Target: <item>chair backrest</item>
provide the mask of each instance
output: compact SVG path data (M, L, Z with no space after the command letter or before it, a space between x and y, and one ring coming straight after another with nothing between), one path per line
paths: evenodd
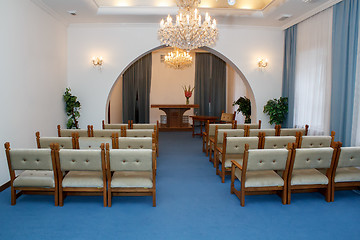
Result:
M116 134L116 132L119 136L121 134L121 130L119 129L104 129L100 130L93 130L92 133L92 137L110 137L111 139L112 135L112 134Z
M217 139L217 144L219 144L223 143L224 135L224 133L227 133L227 137L244 137L245 135L245 131L242 129L220 129L218 130Z
M121 129L122 127L125 128L130 128L129 125L131 123L125 124L105 124L105 122L106 121L102 120L102 129Z
M247 161L247 170L257 170L255 171L264 170L285 170L288 159L289 161L291 156L291 151L290 151L286 149L250 149L252 150L248 150Z
M301 132L302 136L307 136L309 126L307 125L305 125L305 128L281 128L281 125L278 125L279 136L296 136L297 131L298 132Z
M261 121L260 119L258 123L246 124L237 124L237 121L235 124L237 129L245 129L246 125L247 127L248 125L249 129L260 129L261 127Z
M293 136L265 136L263 139L262 148L265 149L285 149L288 147L288 143L297 143L297 138Z
M259 147L259 142L260 142L258 137L227 137L225 136L223 137L227 139L225 141L224 139L224 144L226 144L226 154L243 154L245 149L245 144L248 144L250 149L258 149Z
M249 135L247 136L254 137L259 135L259 132L263 132L265 135L266 136L275 136L275 131L276 133L275 129L249 129Z
M104 149L100 149L96 150L76 150L62 149L58 151L58 160L57 158L58 168L62 171L101 171L105 169L105 153Z
M5 147L9 166L13 171L18 170L53 170L53 165L52 150L43 148L44 149L12 149Z
M154 129L126 129L128 130L124 131L125 133L125 137L152 137L153 132L154 134ZM123 134L122 136L124 136Z
M112 149L108 151L107 156L108 166L111 172L112 171L153 171L153 151L150 149Z
M335 156L333 156L334 150L334 149L330 147L326 147L322 148L300 148L294 150L293 167L295 169L303 169L322 168L326 168L324 169L330 168L332 161Z
M234 122L236 113L234 110L234 113L224 113L224 111L221 115L220 121L223 122L232 123L233 120Z
M117 145L118 149L152 149L153 145L153 139L149 137L120 137L119 136Z
M60 148L71 149L76 148L73 143L73 138L71 137L41 137L40 139L40 132L36 132L36 137L37 147L40 148L51 148L51 144L54 143L58 143Z
M58 143L60 148L63 149L73 149L73 138L71 137L41 137L40 139L39 137L38 148L50 148L50 145L53 143Z
M78 141L77 148L80 149L92 149L90 150L94 149L96 150L100 149L102 143L107 144L105 143L109 143L111 147L112 145L112 138L108 137L79 137L77 143Z
M232 128L232 124L209 124L208 128L209 128L208 130L209 136L215 136L216 125L217 127L218 125L218 129L230 129Z
M341 147L340 150L339 158L337 166L338 168L347 167L360 167L360 147Z
M299 147L304 148L318 148L327 147L331 147L333 140L334 139L330 136L302 136L300 139Z
M58 137L72 137L73 132L74 133L78 133L79 137L87 137L91 136L90 133L90 126L88 126L88 129L61 129L60 125L57 126L58 132Z

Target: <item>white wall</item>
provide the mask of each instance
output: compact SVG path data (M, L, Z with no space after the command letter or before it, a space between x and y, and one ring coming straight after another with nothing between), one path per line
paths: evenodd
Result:
M2 33L0 39L0 76L1 86L0 101L2 105L2 114L0 120L0 143L10 142L12 148L36 147L35 132L39 130L42 136L56 136L56 125L65 122L65 114L62 96L66 86L66 27L28 0L2 0L0 11L0 28ZM3 149L0 153L0 186L9 180L9 175L6 157Z
M101 128L101 120L105 119L107 98L114 83L122 71L138 57L159 46L160 42L157 37L158 24L73 24L68 29L68 82L74 93L78 96L82 106L80 121L80 127L85 128L87 124L93 124L95 128ZM270 98L277 98L281 95L283 50L283 34L282 29L254 27L232 27L219 25L219 38L214 49L234 63L244 75L253 91L256 101L253 105L253 110L258 113L253 115L253 121L262 120L264 128L269 127L268 118L262 113L263 107ZM101 55L104 59L104 65L101 72L91 66L91 57ZM259 71L257 67L257 59L260 55L269 59L269 66L263 71ZM180 86L170 86L176 90Z

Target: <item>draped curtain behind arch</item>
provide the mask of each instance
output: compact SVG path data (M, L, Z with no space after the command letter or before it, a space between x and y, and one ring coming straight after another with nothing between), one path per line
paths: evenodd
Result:
M198 115L205 115L220 116L222 111L226 111L226 63L222 60L214 55L209 53L196 53L195 64L195 79L194 102L195 104L199 104L199 108L200 109L196 110Z
M150 53L140 59L133 64L127 69L123 75L123 120L125 123L132 119L135 123L149 123L150 92L151 82L152 55Z

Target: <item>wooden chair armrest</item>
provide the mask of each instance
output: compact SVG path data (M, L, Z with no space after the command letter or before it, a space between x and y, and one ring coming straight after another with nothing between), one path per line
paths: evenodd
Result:
M231 160L232 164L236 166L234 167L240 168L238 169L242 170L242 166L237 162L235 160Z
M219 153L220 153L224 152L221 150L223 149L217 146L216 149Z

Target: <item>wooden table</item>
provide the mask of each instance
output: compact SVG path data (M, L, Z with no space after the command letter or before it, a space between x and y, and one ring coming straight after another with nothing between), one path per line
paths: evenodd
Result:
M215 116L189 116L191 117L193 121L192 130L192 136L198 135L202 136L202 128L208 120L211 123L215 123L215 121L219 118ZM195 121L199 121L200 123L200 133L195 133Z
M186 111L191 109L192 108L199 108L199 105L195 104L166 104L168 105L163 104L157 105L158 104L154 104L150 106L152 107L150 108L158 108L166 113L167 118L167 122L165 126L163 125L160 126L160 130L165 131L175 131L179 130L182 131L187 130L191 131L191 127L190 127L189 123L183 123L183 115Z

